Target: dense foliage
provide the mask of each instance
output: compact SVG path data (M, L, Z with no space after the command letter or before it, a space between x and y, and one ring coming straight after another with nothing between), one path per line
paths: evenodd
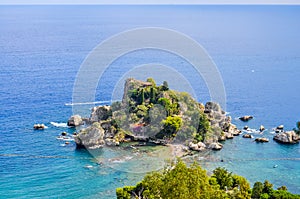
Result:
M175 140L184 142L187 140L204 141L207 134L210 130L210 124L208 119L201 108L199 103L194 100L188 93L175 91L170 89L168 84L165 80L162 85L157 85L153 78L148 78L146 82L144 82L137 80L129 79L127 84L128 90L124 95L126 100L121 103L112 103L114 125L117 130L122 130L126 132L135 130L134 134L139 132L137 129L141 130L141 135L145 135L142 132L147 132L147 136L150 136L155 139L163 139L167 141L171 141Z
M195 163L188 168L185 163L180 160L176 163L166 168L161 172L154 172L145 176L144 179L135 186L126 186L122 188L116 188L116 194L118 199L154 199L158 198L167 199L172 199L176 198L181 199L246 199L254 198L285 199L299 199L300 195L295 195L288 192L285 186L278 188L278 190L273 190L273 185L267 181L263 183L257 181L254 185L251 193L250 185L244 177L232 174L223 168L219 168L215 169L211 177L207 175L206 171L202 169L199 165Z

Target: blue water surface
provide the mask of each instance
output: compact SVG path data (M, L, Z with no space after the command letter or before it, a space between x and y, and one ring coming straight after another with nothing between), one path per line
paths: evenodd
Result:
M56 138L63 130L73 134L74 129L53 126L50 122L65 123L72 112L72 107L64 104L71 102L74 81L81 64L90 51L101 42L111 36L125 30L143 27L159 27L172 29L186 34L197 41L205 48L216 64L223 79L226 92L227 112L233 117L233 122L241 129L245 124L237 120L239 116L247 114L254 115L254 119L246 124L252 128L258 128L262 124L268 129L263 135L271 139L270 143L260 144L239 137L225 142L223 151L211 153L208 159L198 160L210 172L217 166L224 166L229 170L244 176L252 183L268 179L273 183L275 188L285 184L291 192L300 194L300 150L299 145L280 145L272 140L271 128L284 123L286 129L292 129L300 118L299 94L300 86L300 22L300 6L295 6L0 6L0 149L0 198L115 198L115 188L126 185L136 184L144 175L117 170L105 165L98 165L89 152L75 150L74 142L64 148ZM210 100L209 92L204 81L195 74L191 66L181 58L166 52L151 50L143 50L125 55L112 63L99 84L96 95L96 101L110 100L115 85L125 72L138 65L149 63L160 63L173 67L185 76L195 90L199 101L205 102ZM36 123L44 123L48 128L43 131L33 131L32 126ZM108 157L114 152L103 150L103 156ZM159 74L161 79L168 78L168 74ZM169 87L175 88L176 84Z

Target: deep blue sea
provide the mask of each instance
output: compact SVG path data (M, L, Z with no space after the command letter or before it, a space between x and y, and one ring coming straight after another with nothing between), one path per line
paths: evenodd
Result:
M285 184L291 192L300 194L300 145L280 145L272 140L272 128L283 123L286 129L292 129L300 119L300 36L300 6L294 6L0 6L0 185L0 198L115 198L115 188L126 185L132 185L141 180L144 174L131 172L123 169L132 167L149 169L152 165L141 165L144 157L139 157L141 161L129 161L130 157L113 163L117 166L106 165L98 165L91 155L86 151L75 150L74 142L67 146L55 138L63 131L71 133L75 130L50 124L56 122L63 126L72 112L72 107L64 104L72 102L73 85L79 69L89 52L101 42L115 34L134 28L157 27L172 29L187 35L195 40L203 46L216 64L223 79L226 92L226 110L240 129L246 125L235 118L247 114L254 115L254 119L246 124L251 128L258 128L262 124L268 129L263 135L271 139L270 143L258 144L240 137L225 142L224 149L218 152L211 152L208 156L196 158L209 173L217 166L223 166L233 172L246 177L252 183L267 179L277 187ZM210 101L210 97L205 82L194 73L190 66L181 58L166 52L146 49L124 55L112 63L97 87L96 101L110 101L115 86L124 73L139 65L151 63L158 63L171 66L185 76L196 92L198 100L202 102ZM99 156L108 159L118 153L112 149L104 149ZM34 131L32 127L36 123L44 123L48 128L43 131ZM166 72L158 72L157 79L171 79ZM179 85L170 83L169 87L174 88ZM140 75L148 76L141 71Z

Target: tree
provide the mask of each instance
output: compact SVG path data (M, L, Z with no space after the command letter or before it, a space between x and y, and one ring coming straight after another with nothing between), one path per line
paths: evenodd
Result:
M299 136L300 134L300 122L299 120L296 124L297 129L294 128L294 130Z
M150 90L150 103L156 103L156 89L153 87L151 87Z
M156 83L154 79L150 77L149 78L148 77L146 81L152 83L152 87L156 88L154 87L156 87Z
M195 163L188 167L179 159L178 162L170 167L165 168L163 172L154 172L149 174L139 183L134 187L126 187L117 189L117 199L128 199L128 194L133 198L147 198L151 199L162 198L173 199L177 198L184 199L219 199L228 198L226 193L222 191L217 187L211 186L209 183L209 177L206 173L199 165Z
M222 190L229 189L232 187L233 183L232 173L230 173L224 168L219 167L217 168L213 171L213 176L211 177L216 178L217 182L220 186L220 187Z
M204 113L201 113L199 116L199 123L196 137L195 137L197 141L202 141L204 140L206 135L210 128L210 123L207 117Z
M272 193L273 189L273 183L272 185L269 181L265 180L264 185L262 192L263 193L269 194L270 195Z
M261 194L262 194L263 188L263 184L260 182L255 182L255 184L253 186L251 198L255 199L259 199Z
M164 121L163 119L164 130L168 135L173 134L179 131L179 130L182 125L182 120L180 116L168 116Z
M144 89L141 89L140 96L140 104L143 104L145 100L145 98Z
M235 198L248 199L250 199L251 193L250 195L251 189L249 182L244 178L244 177L236 175L234 175L232 176L233 182L233 187L238 189L236 190L238 190L235 196Z
M162 90L165 91L169 90L168 82L167 81L163 81Z

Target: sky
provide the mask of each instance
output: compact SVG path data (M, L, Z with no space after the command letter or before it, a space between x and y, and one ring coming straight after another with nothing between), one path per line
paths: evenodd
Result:
M183 4L192 5L202 5L202 4L206 5L210 4L215 5L222 5L226 4L231 5L235 4L236 5L262 5L260 4L267 5L300 5L300 0L0 0L0 5L45 5L62 4L77 5L77 4L81 5L85 4L88 5L92 4L107 5L118 5L122 4L129 5L135 4L140 5L146 5L150 4L159 5L163 4L172 5L179 5Z

